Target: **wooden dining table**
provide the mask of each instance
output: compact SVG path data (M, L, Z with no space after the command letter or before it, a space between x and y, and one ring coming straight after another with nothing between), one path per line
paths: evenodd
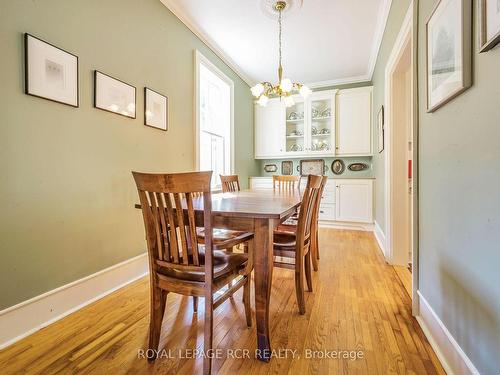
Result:
M212 194L212 205L213 227L251 232L254 232L254 263L255 301L257 332L257 348L256 355L259 360L269 362L272 352L269 329L270 321L270 304L273 267L273 233L277 226L295 212L302 200L298 191L284 191L269 189L254 189L228 193ZM193 199L194 210L203 211L203 199ZM140 209L140 204L135 206Z

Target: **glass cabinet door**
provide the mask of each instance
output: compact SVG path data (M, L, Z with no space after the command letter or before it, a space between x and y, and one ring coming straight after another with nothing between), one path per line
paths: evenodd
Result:
M306 151L314 153L329 154L334 152L334 136L334 96L330 93L317 92L312 95L310 99L310 104L308 113L310 126L308 130L308 139L306 147Z
M306 115L304 102L299 100L295 97L295 103L293 106L286 108L286 153L303 153L305 150Z

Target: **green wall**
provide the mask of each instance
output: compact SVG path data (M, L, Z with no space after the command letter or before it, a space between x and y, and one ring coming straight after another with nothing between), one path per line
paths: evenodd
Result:
M473 36L473 87L431 115L426 110L425 24L438 0L419 0L418 5L419 144L419 286L420 292L481 374L497 374L500 354L500 281L498 267L500 263L500 200L498 196L500 183L500 116L498 110L500 99L500 46L485 54L478 54L478 30L475 10ZM378 111L384 100L384 69L410 2L406 0L393 1L373 80L374 88L374 112ZM385 174L384 165L385 153L374 155L373 162L378 186L376 198L376 220L385 231L384 192L381 185ZM473 1L474 11L478 2Z
M378 140L378 130L377 123L378 113L385 100L385 68L392 51L392 49L400 30L403 21L411 2L410 0L393 0L384 33L372 79L373 85L373 129L374 149L377 150ZM385 166L385 152L379 153L374 150L373 163L373 167L375 175L375 220L382 230L385 232Z
M437 2L433 0L419 0L419 58L418 62L420 108L419 148L420 176L419 192L420 206L420 290L450 332L481 374L499 374L500 355L500 187L500 116L499 112L500 96L500 45L488 53L478 54L478 27L476 21L477 1L473 2L474 9L473 48L473 86L464 93L432 114L426 113L425 44L425 23Z
M235 170L246 183L246 176L257 174L257 164L253 159L253 105L249 87L157 0L75 0L71 1L57 0L0 0L0 104L0 161L2 176L0 187L2 212L0 219L0 310L93 273L144 252L146 248L141 214L132 207L138 198L130 170L165 172L194 170L194 65L193 50L198 49L230 77L235 82ZM23 94L23 47L22 36L26 31L80 56L80 108L74 108ZM137 87L138 115L136 121L93 108L92 69L99 69ZM170 129L166 133L142 125L143 90L144 84L170 97Z

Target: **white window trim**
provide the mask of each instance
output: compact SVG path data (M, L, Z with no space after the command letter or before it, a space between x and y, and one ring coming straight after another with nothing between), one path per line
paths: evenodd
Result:
M230 86L230 173L234 174L234 82L202 54L198 50L194 50L195 70L195 85L194 89L195 103L195 171L199 171L200 166L199 163L200 146L199 142L200 134L200 116L199 105L200 101L199 94L199 80L200 76L199 71L199 66L201 62L216 75Z

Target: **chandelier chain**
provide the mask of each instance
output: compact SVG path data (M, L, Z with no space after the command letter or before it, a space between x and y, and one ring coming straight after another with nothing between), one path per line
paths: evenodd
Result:
M282 11L280 8L279 10L278 22L279 26L279 67L283 66L282 65Z

